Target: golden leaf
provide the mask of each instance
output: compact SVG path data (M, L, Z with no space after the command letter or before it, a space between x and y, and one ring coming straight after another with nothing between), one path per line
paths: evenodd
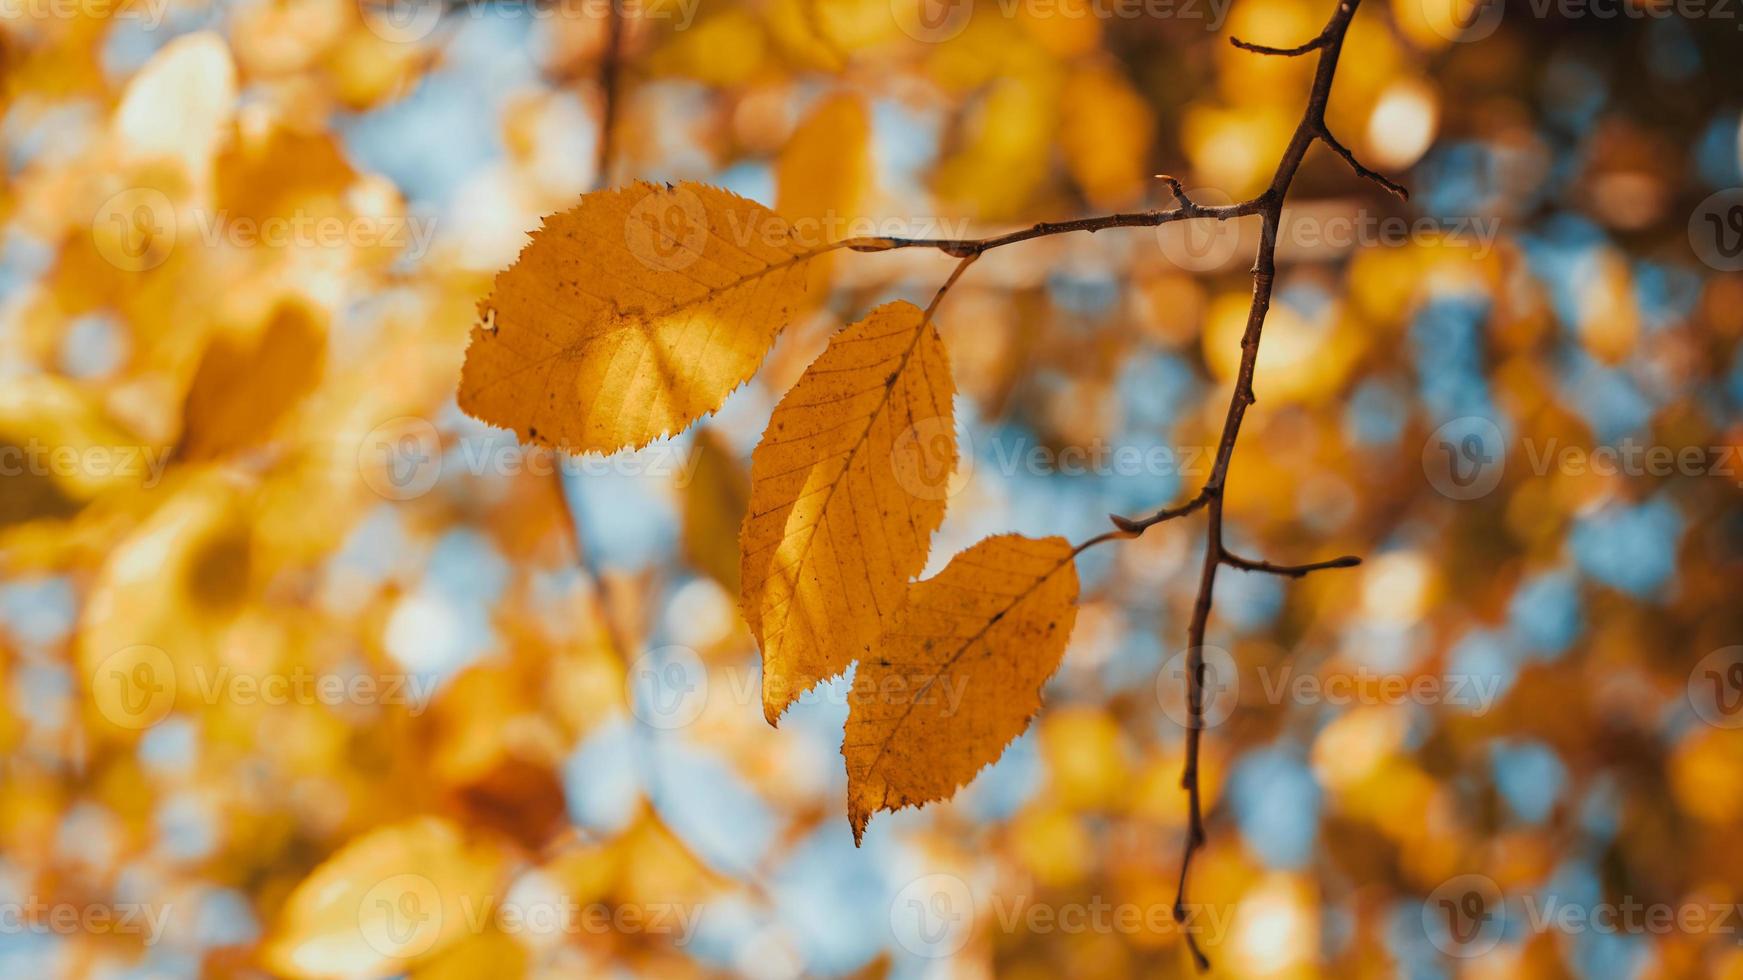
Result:
M1009 533L985 539L954 558L938 576L914 584L870 656L862 657L856 671L843 749L847 769L849 818L858 841L872 812L946 799L1023 732L1040 707L1042 686L1059 665L1075 620L1078 589L1073 548L1062 538L1031 539Z
M819 251L797 241L789 225L769 209L723 190L695 183L661 186L638 182L628 187L586 194L575 208L549 216L511 267L499 274L467 351L459 392L460 407L485 422L515 429L522 439L574 452L615 452L680 430L720 406L728 393L752 376L780 331L790 322L806 283L806 265Z
M952 403L954 388L942 342L926 314L910 303L888 303L839 333L778 405L752 458L751 499L741 538L742 610L763 651L764 713L772 725L792 700L819 681L840 673L877 638L884 618L899 605L908 581L924 568L932 533L941 522L956 457ZM915 448L936 452L931 468L908 465Z
M776 210L794 223L846 221L859 216L859 209L873 178L867 149L871 134L868 113L856 95L840 94L820 102L792 134L775 164ZM838 233L830 238L847 237Z
M1061 103L1074 108L1061 116L1060 144L1070 173L1091 204L1100 207L1124 207L1140 202L1150 181L1147 165L1154 127L1151 109L1122 73L1097 65L1077 69L1066 80Z
M453 824L432 816L379 827L345 845L305 878L286 899L262 956L272 972L291 977L379 976L402 971L405 966L439 954L490 921L503 876L503 857L493 846L467 841Z
M690 566L707 574L731 594L740 590L740 574L737 533L743 522L749 496L749 480L742 463L717 435L705 429L698 431L693 449L696 454L692 474L682 487L682 543L684 556Z
M284 302L253 332L236 331L219 333L205 350L188 391L184 407L185 427L178 455L189 460L219 457L269 439L276 425L319 383L325 357L326 330L313 311L298 302Z
M868 149L871 136L869 115L860 100L852 94L840 94L821 101L791 135L775 164L776 210L792 224L802 241L814 246L849 237L874 179ZM825 255L811 265L808 287L813 308L827 298L832 256Z

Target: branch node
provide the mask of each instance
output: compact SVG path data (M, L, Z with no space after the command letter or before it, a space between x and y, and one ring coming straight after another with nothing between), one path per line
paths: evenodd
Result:
M1197 205L1187 195L1180 180L1174 176L1163 174L1159 174L1155 176L1166 183L1174 197L1180 205L1182 209L1190 211L1196 209Z

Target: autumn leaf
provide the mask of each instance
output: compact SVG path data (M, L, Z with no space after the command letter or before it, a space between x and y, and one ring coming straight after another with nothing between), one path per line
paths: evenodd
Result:
M799 230L807 241L820 242L847 237L849 224L858 216L873 179L869 148L871 129L868 113L859 99L851 94L840 94L822 101L795 130L775 162L776 210ZM826 296L833 256L826 255L811 263L809 287L813 306Z
M1059 665L1075 620L1078 588L1073 549L1062 537L1035 539L1009 534L987 538L954 558L939 575L910 586L906 600L878 640L872 654L861 659L855 675L843 749L848 777L848 811L857 842L872 813L948 798L1022 733L1041 706L1041 688Z
M1121 207L1142 201L1148 180L1147 160L1154 129L1151 109L1123 74L1097 64L1074 71L1066 80L1061 102L1074 108L1061 116L1060 144L1070 173L1087 198L1098 207Z
M183 404L186 426L177 455L185 459L205 459L225 455L269 438L277 424L319 383L325 355L326 329L313 312L300 304L289 302L279 305L253 333L241 331L219 333L204 352Z
M345 845L312 872L287 897L263 952L266 966L277 974L293 977L340 977L385 975L403 971L406 965L437 955L477 932L477 923L487 915L504 875L503 855L490 844L468 840L456 826L438 818L424 817L379 827Z
M579 206L548 217L514 264L499 274L468 348L458 396L461 408L485 422L514 429L524 440L575 452L615 452L681 430L721 405L728 393L750 378L799 305L819 243L801 243L785 220L763 206L720 189L694 183L660 186L638 182L627 187L585 194Z
M749 495L749 480L742 462L718 436L706 429L698 430L693 448L696 455L692 475L682 488L682 545L685 558L690 566L707 574L731 594L740 591L740 572L737 533L742 525Z
M884 618L898 606L907 583L924 568L932 533L942 521L947 493L943 491L956 462L952 405L954 388L943 343L926 313L910 303L888 303L838 334L778 405L752 459L751 498L741 537L742 610L763 651L764 712L771 725L794 699L819 681L843 672L878 637ZM937 446L931 468L910 466L911 451Z

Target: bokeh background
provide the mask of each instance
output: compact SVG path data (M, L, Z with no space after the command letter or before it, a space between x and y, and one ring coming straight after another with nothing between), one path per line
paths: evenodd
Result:
M827 236L985 234L1047 219L1169 204L1157 174L1177 175L1207 203L1261 190L1299 113L1313 62L1238 52L1228 36L1284 46L1312 37L1331 9L1324 0L674 0L622 1L614 136L601 154L611 8L599 2L363 6L344 0L9 0L0 6L0 699L0 971L9 976L708 976L1191 976L1172 905L1183 827L1180 661L1204 528L1186 520L1086 553L1076 635L1034 727L952 802L877 818L856 850L844 815L842 682L805 699L773 730L761 719L757 654L736 612L737 535L750 452L774 403L836 329L891 297L927 301L952 262L929 252L837 256L757 378L693 431L636 453L582 461L529 452L457 411L453 395L474 305L541 217L597 185L639 178L716 182ZM1289 562L1360 553L1366 564L1293 582L1226 570L1218 584L1205 767L1210 843L1193 870L1194 924L1220 976L1743 977L1743 344L1742 10L1721 3L1368 1L1352 27L1327 118L1352 149L1416 192L1398 202L1316 148L1295 184L1257 386L1228 490L1231 541L1246 554ZM965 460L932 563L1001 530L1082 538L1194 492L1232 385L1256 231L1246 224L1048 238L989 254L938 311L956 376Z

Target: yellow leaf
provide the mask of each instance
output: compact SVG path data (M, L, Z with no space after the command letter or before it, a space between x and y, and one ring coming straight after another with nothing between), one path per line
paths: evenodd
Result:
M1072 546L1062 538L1031 539L1010 533L985 539L954 558L939 575L914 585L870 655L862 658L856 671L843 749L847 769L849 818L858 841L872 813L948 798L1022 733L1041 706L1041 688L1059 665L1075 620L1078 586Z
M778 405L752 458L751 499L741 538L742 610L762 649L765 715L772 725L791 702L817 682L840 673L878 637L882 620L899 604L908 581L924 568L932 533L943 519L949 478L956 464L952 402L954 389L943 344L926 314L910 303L885 304L838 334ZM914 450L935 452L931 467L909 465Z
M686 560L692 567L709 575L730 593L739 592L740 572L736 533L742 525L749 495L749 481L742 464L718 438L706 429L698 432L694 447L697 456L693 473L682 488L683 548Z
M276 973L294 977L378 976L398 972L410 964L434 956L487 924L500 896L503 856L487 845L467 841L451 823L434 817L424 817L375 829L344 846L303 880L287 898L262 955L268 968Z
M1148 160L1154 125L1149 106L1121 73L1099 66L1080 68L1067 79L1061 103L1074 109L1062 115L1060 139L1068 169L1090 203L1099 207L1122 207L1142 201L1149 179Z
M47 375L27 375L9 380L0 393L0 529L32 521L65 519L79 512L90 501L106 493L131 486L152 485L161 477L167 454L159 447L145 445L105 415L99 398L62 379Z
M129 82L116 109L111 128L117 155L127 163L168 159L177 161L184 174L203 182L237 105L236 67L224 39L216 32L202 31L181 36L162 47Z
M655 74L689 78L710 86L729 87L749 83L766 64L768 55L765 27L759 18L747 10L728 9L689 27L671 34L668 41L648 57L648 66Z
M867 146L870 139L870 121L861 100L850 94L839 94L820 103L796 129L776 161L776 210L806 233L806 240L821 244L824 240L848 237L838 232L824 236L811 234L805 223L817 223L819 233L857 217L872 178Z
M810 245L818 246L850 236L873 179L869 155L870 122L863 104L851 94L841 94L821 102L793 133L776 161L776 210L792 224L799 239ZM809 286L813 307L827 296L831 256L825 256L812 264Z
M185 427L179 455L186 459L214 458L268 439L277 423L318 384L325 356L325 330L313 311L299 303L287 302L279 305L254 334L220 333L205 350L187 394L184 411Z
M499 928L489 928L476 935L469 936L438 957L420 966L410 974L411 980L466 980L483 976L507 978L527 976L529 955L526 944Z
M199 703L203 680L215 666L222 636L249 601L254 564L245 498L219 474L201 471L182 484L127 537L115 543L91 585L80 623L78 651L80 671L89 686L93 730L124 736L155 726L179 704L185 708Z
M787 223L767 208L720 189L694 183L660 186L639 182L631 186L584 195L579 206L548 217L514 264L498 276L467 351L459 392L460 407L485 422L515 429L522 439L574 452L615 452L680 430L720 406L728 393L752 376L781 330L790 322L806 284L806 265L818 253L797 241Z

